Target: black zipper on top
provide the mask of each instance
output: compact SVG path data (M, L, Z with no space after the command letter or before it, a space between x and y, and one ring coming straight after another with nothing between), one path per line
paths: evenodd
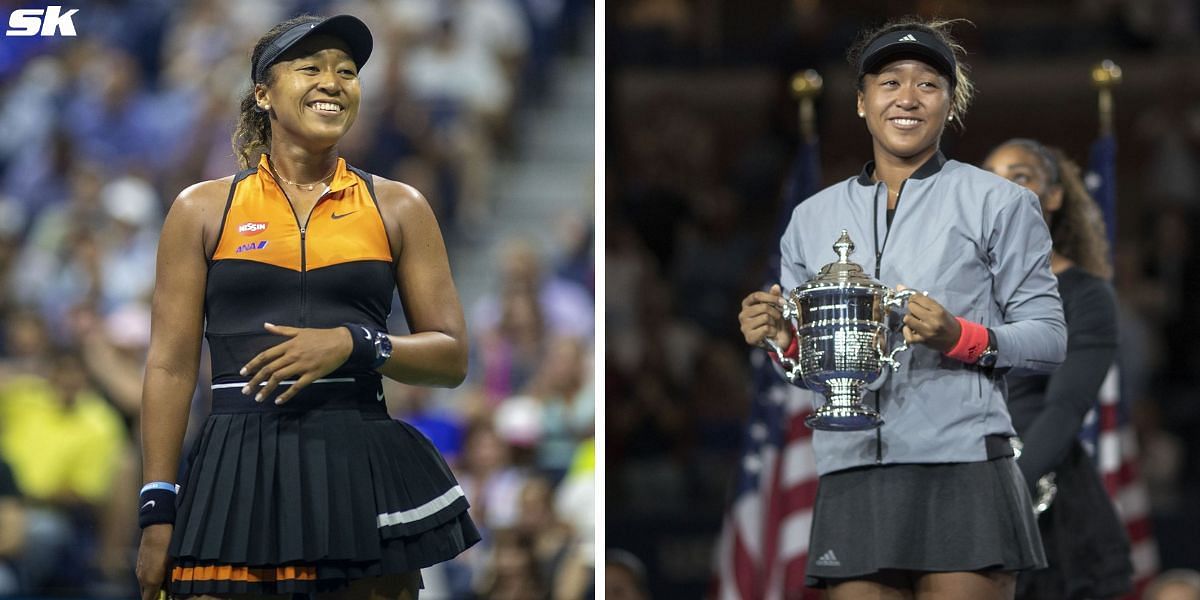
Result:
M898 208L903 189L907 179L901 182L897 195L896 202L891 218L887 219L885 235L881 243L878 238L878 194L875 195L873 215L873 232L876 250L875 255L876 259L874 275L877 281L880 277L883 252L890 235L890 231L895 212ZM882 464L882 439L881 428L876 428L876 464ZM880 412L879 390L873 391L876 413Z
M310 210L304 222L301 223L294 204L274 173L272 173L272 177L288 203L297 225L300 235L300 276L299 327L307 327L306 310L306 235L307 224L320 201L330 192L330 187L327 185Z
M299 327L307 327L306 310L306 225L299 227L301 245L300 288ZM311 217L311 211L309 216Z

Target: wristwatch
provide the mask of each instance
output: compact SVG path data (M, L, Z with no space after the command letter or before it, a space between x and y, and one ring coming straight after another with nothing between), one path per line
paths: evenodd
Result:
M981 354L976 362L977 365L984 368L990 368L994 366L997 360L998 354L998 349L994 334L990 328L987 330L988 338L988 342L987 346Z
M392 343L388 335L385 331L375 330L373 337L373 342L375 353L375 360L372 366L373 370L381 367L390 357L392 353Z

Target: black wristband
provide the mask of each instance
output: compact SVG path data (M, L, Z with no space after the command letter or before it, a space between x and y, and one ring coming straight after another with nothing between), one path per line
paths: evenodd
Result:
M343 323L350 333L352 338L353 346L351 353L343 366L353 369L370 370L376 368L377 358L375 337L380 333L375 329L366 325L355 323Z
M176 515L176 503L177 493L161 489L150 489L140 493L139 500L140 505L138 519L140 528L144 528L151 525L165 523L174 524Z

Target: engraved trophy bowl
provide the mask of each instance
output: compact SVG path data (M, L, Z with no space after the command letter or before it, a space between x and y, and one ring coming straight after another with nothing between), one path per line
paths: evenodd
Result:
M921 293L914 290L895 291L864 273L861 266L849 260L855 245L844 228L833 247L839 259L822 267L817 276L792 290L785 299L783 317L794 326L799 354L797 359L785 357L773 340L766 340L779 357L789 379L825 396L826 401L806 419L806 424L813 429L836 431L857 431L875 429L884 423L879 412L861 402L866 392L878 389L885 383L890 369L900 367L895 355L909 348L902 338L895 348L888 349L898 310L904 308L909 297Z

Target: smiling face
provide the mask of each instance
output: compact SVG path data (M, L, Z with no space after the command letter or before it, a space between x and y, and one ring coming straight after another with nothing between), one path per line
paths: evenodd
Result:
M998 148L989 155L983 164L983 168L1025 187L1037 195L1041 203L1044 218L1049 222L1049 216L1061 207L1063 198L1063 187L1055 182L1050 181L1050 176L1041 158L1028 148L1013 144L1008 144Z
M346 44L338 38L325 35L315 35L305 39L287 52L268 69L268 84L256 84L255 95L258 105L268 109L271 116L273 138L286 137L301 145L332 146L349 130L357 115L361 93L357 69Z
M886 63L878 73L864 75L862 91L858 92L858 112L862 114L872 135L876 160L890 158L910 162L922 163L937 151L938 144L951 110L952 93L948 79L926 63L915 59L902 59Z

